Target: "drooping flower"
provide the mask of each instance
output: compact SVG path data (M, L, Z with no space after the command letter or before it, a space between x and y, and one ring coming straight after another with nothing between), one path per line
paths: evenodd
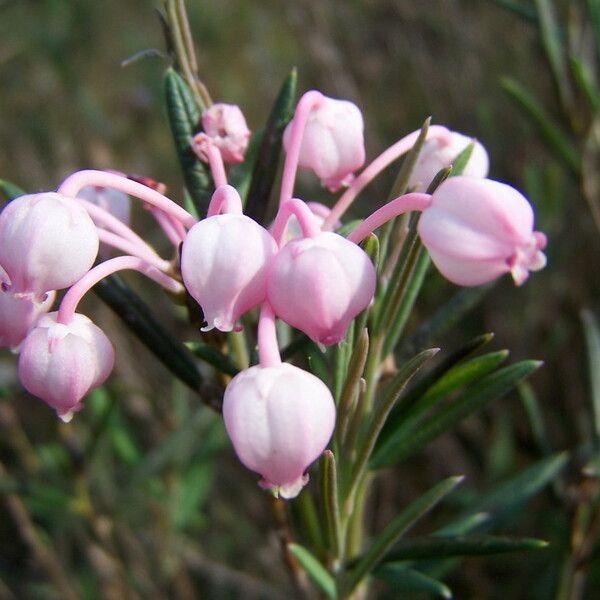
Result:
M56 411L58 416L65 421L69 421L74 413L82 408L81 399L91 390L101 385L107 378L112 370L114 362L114 351L112 345L102 330L84 315L76 313L69 324L57 323L57 311L41 317L35 328L31 330L23 342L19 358L18 371L19 378L25 388L32 394L43 400Z
M99 243L98 234L93 222L83 207L75 200L56 193L49 192L22 196L10 202L0 214L0 265L6 273L8 280L4 282L4 289L13 293L32 293L41 298L47 291L63 289L71 285L90 269L97 255Z
M31 294L16 295L0 290L0 347L17 348L40 316L50 309L54 301L56 295L54 291L48 292L44 299L40 301Z
M435 176L441 169L449 167L457 156L472 142L474 142L472 153L461 175L469 177L482 178L487 177L489 166L489 161L487 152L481 143L457 132L448 131L446 136L441 134L430 137L425 143L410 176L408 187L417 191L426 191L429 185Z
M335 405L329 389L321 380L309 373L289 364L283 363L277 366L267 367L254 366L236 375L228 385L224 395L223 414L226 429L240 460L246 467L262 476L261 486L273 489L274 493L284 498L294 498L308 481L307 469L324 450L331 437L335 423Z
M304 332L315 342L330 345L342 340L349 324L371 301L375 292L376 276L374 267L368 256L360 247L335 233L324 232L312 237L291 240L283 247L272 262L267 281L267 298L277 316L289 324Z
M510 186L493 180L464 177L452 177L444 182L432 195L430 206L424 210L418 225L418 232L434 263L441 273L452 282L464 286L476 286L490 281L510 271L516 284L520 285L527 279L529 271L535 271L545 267L546 259L542 251L546 244L545 234L533 230L534 218L532 207L523 195Z
M335 99L323 96L322 101L311 109L302 136L298 166L313 171L321 180L322 184L332 191L337 191L341 186L349 184L353 177L353 173L363 165L365 160L365 151L363 133L363 120L361 112L354 103L344 100ZM293 119L285 130L283 140L287 152L291 142L293 123Z
M236 105L221 103L215 103L202 113L201 119L203 131L195 136L192 142L192 147L202 160L209 162L202 147L207 143L212 143L220 150L222 158L225 163L239 163L243 161L251 134L241 109Z
M275 242L267 230L248 217L240 214L220 214L204 219L191 228L183 244L181 258L181 271L185 286L202 308L207 325L204 330L216 328L222 331L234 330L236 320L245 312L262 302L266 294L266 279L267 267L277 250Z

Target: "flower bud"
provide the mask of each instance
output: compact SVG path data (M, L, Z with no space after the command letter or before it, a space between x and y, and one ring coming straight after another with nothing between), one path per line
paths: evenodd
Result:
M87 212L73 199L54 193L40 193L20 197L9 203L0 214L0 265L5 271L9 280L4 287L12 293L32 293L41 297L45 292L69 287L90 269L97 255L99 243L97 231Z
M365 163L365 151L363 135L363 119L359 108L352 102L324 97L321 104L311 110L305 128L300 149L299 166L314 171L321 181L330 191L335 192L342 186L349 184L353 178L353 173ZM285 130L283 140L286 152L290 141L292 121Z
M223 404L223 415L226 429L240 460L246 467L262 476L261 486L273 489L276 495L286 498L294 498L308 481L307 469L322 453L330 439L335 425L335 405L330 392L325 384L315 376L297 367L284 363L274 367L255 366L241 372L232 379L225 392Z
M248 145L251 133L247 126L243 113L238 106L224 103L216 103L204 111L201 118L203 131L196 136L192 142L192 146L203 161L208 162L202 148L203 144L209 141L215 144L220 151L224 163L241 163L244 159L244 155Z
M77 196L98 206L111 214L127 225L130 223L130 199L128 195L122 192L113 189L90 185L83 188L77 195Z
M330 345L342 340L351 321L368 306L374 295L376 280L375 268L367 255L359 246L334 233L324 232L314 237L292 240L282 248L273 261L267 280L267 298L276 315L289 324L304 332L315 342Z
M56 295L54 291L47 293L44 299L40 301L30 294L22 295L15 295L8 292L0 291L0 347L17 348L39 317L50 309L54 301Z
M531 205L517 190L505 184L487 179L476 179L465 177L452 177L444 182L433 194L431 204L423 213L418 223L418 232L434 263L445 278L458 285L467 286L482 285L510 271L516 284L520 285L528 278L528 271L535 271L545 267L546 259L542 251L546 244L545 234L533 230L534 215Z
M456 158L470 143L474 142L473 151L461 175L470 177L481 178L486 177L489 169L489 161L487 153L481 143L457 132L448 131L446 135L433 136L425 142L411 175L407 186L417 192L426 191L435 176L441 169L449 167Z
M263 301L266 293L266 273L268 265L277 250L275 242L267 230L248 217L238 214L221 214L204 219L191 228L183 244L181 258L181 271L185 286L202 308L207 325L203 330L218 329L222 331L232 331L236 321L242 314Z
M82 408L80 401L90 390L99 386L105 381L113 368L114 360L114 351L112 345L104 333L86 316L76 313L68 326L57 322L57 311L42 317L35 328L30 332L23 342L19 359L18 370L19 378L26 390L43 400L56 411L59 417L65 421L69 421L74 413Z

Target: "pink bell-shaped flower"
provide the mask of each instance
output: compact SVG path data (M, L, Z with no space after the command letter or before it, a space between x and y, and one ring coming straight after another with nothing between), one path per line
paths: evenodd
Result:
M482 178L487 176L489 168L489 161L487 152L481 143L457 132L448 131L446 135L436 135L431 137L425 142L414 168L411 174L408 187L416 191L426 191L429 185L435 176L441 169L449 167L457 156L472 142L474 142L473 151L461 175L469 177Z
M189 292L202 307L207 325L203 330L218 329L222 331L234 330L236 320L244 313L264 300L266 292L266 270L277 249L275 242L269 232L251 219L241 214L222 214L209 217L199 222L191 228L183 244L181 256L181 270L184 283Z
M226 429L240 460L246 467L262 476L261 486L273 489L276 495L286 498L294 498L308 481L307 469L322 453L330 439L335 425L335 406L331 393L323 382L312 374L290 364L282 363L277 366L267 367L254 366L236 375L228 385L224 395L223 414Z
M503 274L510 272L516 284L520 285L527 279L529 271L535 271L545 267L546 259L542 251L546 244L545 234L533 230L534 217L532 207L523 195L508 185L488 179L475 179L467 177L452 177L444 182L433 194L430 206L424 210L418 224L418 232L434 263L443 276L455 284L463 286L476 286L493 280Z
M203 131L193 138L192 147L202 160L208 162L203 149L204 144L212 142L220 151L224 163L242 163L250 139L251 133L247 126L243 113L237 105L217 103L211 106L202 113L201 119Z
M99 240L95 225L83 207L76 200L50 192L22 196L10 202L0 214L0 265L9 277L3 288L13 293L33 293L41 298L45 292L69 287L90 269L98 253Z
M322 101L310 111L303 134L300 148L299 167L312 170L320 179L323 185L333 192L338 190L341 186L348 185L354 177L353 173L365 163L365 151L363 133L363 119L360 109L353 103L348 101L324 97ZM283 141L286 152L290 146L293 121L285 129Z
M54 291L48 292L43 300L39 301L31 294L16 295L0 290L0 347L17 348L21 343L40 316L50 309L54 301L56 295Z
M289 324L304 332L315 342L330 345L342 340L351 321L368 306L374 295L376 283L375 269L370 259L360 247L335 233L324 232L312 237L292 240L283 247L273 261L269 272L267 284L267 298L276 315Z
M114 351L112 345L102 330L84 315L76 313L68 326L57 322L57 311L42 317L23 342L19 358L18 373L20 381L29 392L43 400L54 409L62 420L69 421L74 413L82 408L81 400L90 390L99 386L106 380L112 370L114 362Z

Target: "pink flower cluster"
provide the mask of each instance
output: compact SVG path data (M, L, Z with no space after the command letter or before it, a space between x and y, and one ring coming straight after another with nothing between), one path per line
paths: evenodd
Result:
M106 205L89 196L95 190L113 190L142 199L175 247L181 246L180 274L186 289L203 309L207 330L234 331L246 312L261 305L258 333L259 364L241 372L227 385L223 406L225 425L239 458L250 469L262 475L261 484L283 497L295 497L307 480L306 470L327 446L335 425L335 406L330 391L316 376L280 360L275 325L276 318L305 333L312 341L326 346L342 341L352 320L371 304L377 283L375 267L358 243L385 222L406 211L422 211L417 231L438 270L451 282L466 286L483 284L509 272L520 286L530 271L544 267L545 235L533 230L533 210L525 198L511 187L485 178L488 166L487 153L477 143L463 176L447 179L431 195L423 192L439 169L448 165L470 140L443 127L432 127L410 181L414 191L389 202L366 219L347 237L331 231L356 196L379 172L414 145L418 131L401 139L355 177L365 160L362 116L356 105L311 91L303 95L283 138L286 151L278 211L270 231L245 215L239 193L228 184L224 163L242 161L250 134L239 107L215 104L202 115L203 132L193 140L193 148L209 163L216 186L206 218L198 221L155 189L114 173L84 171L71 175L55 193L34 194L13 200L0 214L0 344L20 348L19 376L25 388L46 401L66 421L80 408L83 395L106 380L114 364L113 348L104 333L86 317L75 312L82 295L100 279L120 269L138 270L175 294L184 291L176 276L177 265L162 258ZM292 197L297 167L312 170L330 190L348 186L331 210ZM125 253L94 266L100 242ZM57 312L48 314L55 290L69 288Z

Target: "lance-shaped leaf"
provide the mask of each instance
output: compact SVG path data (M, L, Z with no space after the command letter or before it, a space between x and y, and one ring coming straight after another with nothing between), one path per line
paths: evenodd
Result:
M431 594L438 597L450 599L453 597L451 589L445 584L417 570L411 568L402 563L385 563L378 567L374 572L374 576L390 585L395 592L426 594Z
M403 414L412 407L417 400L439 379L449 370L479 351L494 339L494 334L490 332L477 336L446 356L439 364L423 377L406 393L402 400L401 404L397 406L394 412L394 416L389 419L396 418L395 415L401 413Z
M25 195L26 192L16 185L10 182L0 178L0 200L5 199L3 200L9 201L15 198L20 196Z
M587 348L588 362L588 370L589 374L592 406L594 428L596 440L600 442L600 374L599 370L600 362L600 327L594 315L589 310L583 310L581 316L584 326L584 330Z
M326 595L330 599L335 600L337 596L336 584L334 579L317 558L304 547L299 544L290 544L288 547L291 554L295 557L311 579Z
M350 507L353 502L353 496L366 468L380 433L390 412L405 386L427 361L439 352L439 348L434 348L423 351L405 364L394 377L383 399L375 406L363 440L358 448L356 460L352 468L352 477L346 495L346 502Z
M200 112L191 92L185 82L174 69L168 69L164 77L164 89L168 118L172 133L177 154L184 178L186 188L197 212L198 216L204 216L206 212L214 186L207 166L196 156L191 147L191 140L200 128Z
M229 357L225 355L216 348L205 343L197 341L185 342L185 346L195 355L216 368L223 373L234 377L240 371L233 363Z
M393 550L385 556L384 562L389 562L443 558L462 556L481 556L513 552L538 550L547 547L548 541L532 538L514 538L501 536L483 535L471 535L447 538L439 536L430 536L403 540L397 543Z
M460 388L477 380L494 370L508 357L508 351L499 351L478 357L466 362L458 364L451 368L429 387L419 399L414 402L410 408L390 416L389 420L377 446L377 452L384 455L394 450L398 443L417 429L430 411L440 402L446 399Z
M561 38L561 33L552 0L535 0L539 21L539 27L543 45L558 88L561 104L566 112L570 113L573 107L573 91L571 87L571 81L569 77L565 52Z
M297 72L294 68L284 82L277 97L267 122L260 146L257 153L245 207L245 214L260 223L264 223L267 213L269 200L277 172L282 146L283 131L293 116L297 84Z
M374 541L366 553L357 559L344 584L345 593L351 592L360 582L366 576L382 561L400 537L458 486L464 478L461 476L455 476L440 482L407 507L396 517L392 521Z
M383 448L376 450L370 462L371 468L380 468L401 461L419 450L438 435L452 428L462 419L483 407L487 403L500 397L512 389L521 380L540 367L541 362L529 360L517 363L490 374L467 388L464 392L449 405L443 408L409 436L398 440L396 445L386 444Z
M96 284L94 290L97 294L117 315L123 322L174 375L195 391L204 391L204 381L189 350L176 338L171 335L155 318L149 308L139 296L123 283L117 276L113 275ZM221 401L218 394L211 395L202 399L218 411Z
M553 480L565 466L569 457L568 452L561 452L539 461L479 497L477 501L469 507L468 514L484 512L492 514L496 517L501 513L508 514L511 510L525 502Z
M502 87L508 94L525 112L529 116L536 127L547 144L556 154L569 168L574 176L579 177L581 173L581 157L568 138L553 122L539 102L516 81L509 78L502 78L501 83Z
M421 323L400 348L401 353L412 353L418 348L434 344L439 337L451 329L466 315L477 306L480 302L497 283L493 282L485 285L462 289L454 294L448 301L441 305L431 317Z

